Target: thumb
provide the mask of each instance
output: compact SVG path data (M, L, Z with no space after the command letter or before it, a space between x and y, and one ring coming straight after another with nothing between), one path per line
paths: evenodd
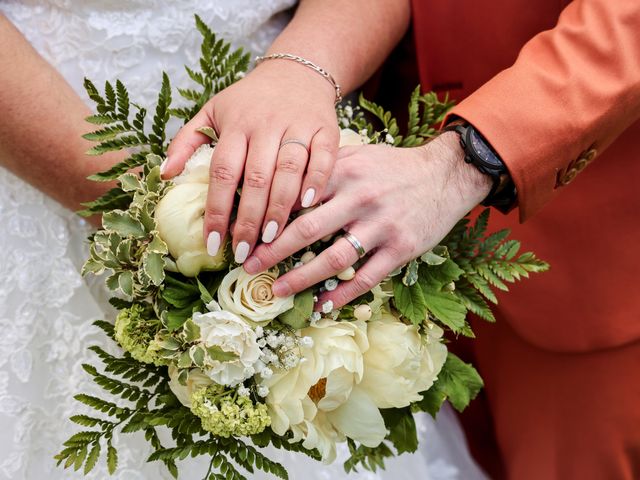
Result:
M166 159L161 166L161 175L163 179L170 179L181 173L186 163L200 145L211 143L210 137L198 131L199 128L207 126L213 128L212 122L209 116L205 110L208 106L205 106L187 123L181 128L168 147Z

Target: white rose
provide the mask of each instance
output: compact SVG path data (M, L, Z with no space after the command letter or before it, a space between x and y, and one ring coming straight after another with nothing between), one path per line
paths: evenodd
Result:
M372 400L359 385L364 375L363 353L368 349L365 322L337 322L325 319L301 331L301 335L312 339L308 347L301 347L304 362L289 370L277 372L263 384L270 388L266 400L272 422L272 428L276 434L283 435L290 430L294 441L303 441L302 445L309 449L317 448L325 462L332 462L336 456L336 442L344 442L348 437L374 448L383 441L387 433L383 418Z
M187 407L191 407L191 399L193 392L201 387L205 387L214 383L213 381L199 369L192 369L188 374L186 385L182 385L178 380L178 369L171 365L168 370L169 376L170 377L169 386L171 390L182 404Z
M264 326L280 314L292 308L294 303L294 295L284 298L274 296L272 286L277 278L277 273L269 271L254 275L249 275L242 267L238 267L228 273L223 279L218 289L218 300L222 309L232 312L250 321Z
M368 333L369 348L364 354L364 376L360 386L372 399L378 408L401 408L422 399L420 393L430 389L437 377L447 357L447 348L441 341L443 330L433 323L427 338L421 336L416 326L404 324L391 314L384 313L380 320L368 322Z
M182 174L174 179L175 186L159 201L155 213L155 218L160 236L167 244L170 254L175 260L178 271L187 277L193 277L203 270L219 270L224 268L227 264L224 258L224 245L219 251L217 255L213 257L208 255L203 237L204 212L208 188L208 170L212 148L207 145L197 150L188 162Z
M215 310L205 313L193 313L192 321L200 328L200 343L203 348L217 347L226 352L237 354L237 359L226 361L219 361L206 356L203 369L204 373L215 382L222 385L234 386L253 375L254 367L260 356L260 349L257 343L257 336L251 327L243 320L231 312L213 309Z
M355 146L364 145L370 143L368 138L353 130L348 128L346 129L341 129L340 136L339 147L350 146Z

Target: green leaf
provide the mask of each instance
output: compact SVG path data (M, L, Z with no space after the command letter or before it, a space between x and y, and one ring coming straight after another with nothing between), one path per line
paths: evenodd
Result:
M439 375L435 385L445 394L453 407L460 412L464 410L473 399L477 396L484 384L479 374L473 366L464 362L458 357L452 353L448 353L447 359Z
M410 409L409 408L397 409L386 409L380 410L386 426L390 433L387 438L393 443L398 455L407 452L411 453L416 451L418 446L418 440L415 421Z
M196 129L196 131L197 131L207 136L211 139L213 143L217 143L219 140L219 138L216 132L212 127L208 126L204 126Z
M209 358L216 361L225 362L236 360L239 357L236 353L223 350L221 347L218 346L206 347L206 352Z
M143 238L147 235L141 223L128 212L119 210L115 210L104 214L102 220L104 230L114 231L123 237Z
M145 273L150 279L154 285L159 286L161 285L165 277L164 272L164 260L163 255L156 253L151 252L147 252L143 257L143 269Z
M83 471L85 476L94 468L98 461L101 449L100 445L97 441L93 446L86 460Z
M408 263L406 267L404 277L403 275L402 281L404 285L409 287L416 283L418 279L418 272L419 262L414 259Z
M140 179L138 175L133 173L126 173L119 177L119 181L122 187L125 192L131 192L140 189L142 186Z
M308 326L310 317L312 315L314 303L313 300L313 293L311 289L308 289L296 295L294 299L294 307L285 312L278 317L281 322L295 329L301 329Z
M438 320L455 332L459 332L464 328L467 309L459 298L451 292L443 292L432 290L428 290L424 292L425 302L428 309Z
M196 279L199 291L200 291L200 298L202 302L206 305L213 301L214 299L211 294L207 289L200 281L199 279Z
M432 250L430 250L421 256L421 260L425 263L429 265L440 265L444 263L447 259L446 257L438 255Z
M429 390L421 393L423 399L411 405L414 411L420 411L428 413L435 419L443 404L446 400L447 396L439 386L438 380L436 381Z
M108 471L110 475L114 474L117 467L118 461L118 457L116 449L109 443L107 447L107 461Z
M413 323L418 324L422 323L427 318L427 304L421 286L417 283L409 287L406 286L394 276L393 283L393 288L394 296L393 301L399 312Z
M187 343L191 343L196 341L200 338L201 334L200 328L192 319L188 319L185 323L183 327L184 338Z

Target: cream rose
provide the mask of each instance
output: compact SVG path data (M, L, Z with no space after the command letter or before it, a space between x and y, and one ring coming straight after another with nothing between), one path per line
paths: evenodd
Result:
M238 357L232 360L222 361L213 358L205 354L203 372L216 383L223 385L235 386L254 374L254 367L261 354L257 341L256 333L248 324L232 312L220 310L214 301L207 306L214 311L203 313L194 313L192 320L200 328L200 346L206 349L216 347L223 351L235 354Z
M169 385L171 390L182 404L187 407L191 407L191 400L193 392L201 387L205 387L214 383L213 381L199 369L193 369L189 371L185 386L178 381L178 369L174 366L169 366L168 373L170 378Z
M364 145L369 143L369 139L365 136L360 135L359 133L351 129L341 129L340 134L339 147L350 146L355 146Z
M155 213L155 218L160 236L167 245L171 256L175 259L177 270L185 276L193 277L203 270L220 270L227 265L224 256L224 247L213 257L208 255L203 237L204 212L208 188L208 172L211 154L213 150L210 146L206 145L199 148L188 161L183 172L174 179L175 186L159 201Z
M369 348L364 354L364 375L360 386L374 402L378 408L401 408L422 399L420 393L430 388L437 377L446 359L448 349L441 341L443 329L431 323L429 334L425 337L421 336L416 326L404 324L391 314L383 313L380 320L369 322L367 331Z
M304 447L310 449L317 448L325 462L329 463L336 458L336 443L345 441L348 437L374 448L383 441L387 432L382 416L373 401L359 385L364 375L364 363L363 354L369 347L366 332L368 325L364 322L337 322L325 319L301 331L300 335L311 337L313 342L311 347L302 347L303 361L293 369L277 372L263 383L270 389L266 401L272 422L272 428L276 434L283 435L290 430L294 441L302 441Z
M223 279L218 289L218 300L222 309L232 312L256 324L265 325L282 313L292 308L294 303L294 295L284 298L276 297L272 291L272 286L277 277L277 273L269 271L254 275L248 275L242 267L238 267L228 273Z

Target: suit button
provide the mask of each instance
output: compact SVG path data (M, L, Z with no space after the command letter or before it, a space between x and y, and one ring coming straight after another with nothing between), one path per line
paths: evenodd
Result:
M567 185L573 181L577 175L578 171L576 168L570 168L562 178L561 180L561 184L563 185Z

